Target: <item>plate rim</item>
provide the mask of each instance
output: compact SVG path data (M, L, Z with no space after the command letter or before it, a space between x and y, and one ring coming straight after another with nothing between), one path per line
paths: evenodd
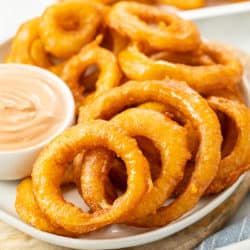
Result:
M242 13L250 12L250 2L242 2L238 3L224 4L216 6L210 6L192 10L180 11L176 12L183 18L195 21L213 18L214 17L222 17L230 15L236 15Z

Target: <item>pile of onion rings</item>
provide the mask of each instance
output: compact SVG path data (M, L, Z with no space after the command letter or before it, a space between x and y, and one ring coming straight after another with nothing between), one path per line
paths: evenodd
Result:
M21 182L17 189L16 210L21 219L42 231L72 237L76 237L112 224L126 224L141 227L157 227L166 225L184 215L194 208L202 197L222 192L236 182L241 175L250 169L250 112L239 89L242 80L243 68L237 56L224 46L203 41L195 24L146 3L153 4L151 0L125 2L109 0L64 0L47 8L42 16L28 21L21 26L13 40L11 49L5 60L6 63L16 63L31 64L49 70L63 79L72 92L76 103L77 124L65 131L46 146L38 157L34 165L32 175ZM79 207L66 201L63 197L61 186L69 186L76 189L91 211L85 212ZM192 7L201 6L204 1L186 1ZM177 5L184 1L160 1Z

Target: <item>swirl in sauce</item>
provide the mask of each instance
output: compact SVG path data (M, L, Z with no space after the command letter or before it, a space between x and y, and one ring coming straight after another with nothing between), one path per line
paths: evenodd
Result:
M60 129L65 121L65 117L67 112L65 97L61 88L48 78L44 77L42 74L36 74L35 72L27 70L15 68L14 72L8 68L0 69L0 150L5 151L21 149L29 147L38 144L51 137Z

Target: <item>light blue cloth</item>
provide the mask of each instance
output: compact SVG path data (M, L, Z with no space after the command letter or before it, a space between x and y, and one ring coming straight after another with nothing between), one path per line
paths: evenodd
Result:
M247 216L238 222L225 228L222 230L211 236L202 242L195 250L214 250L214 249L222 247L227 246L234 243L245 240L250 238L250 216ZM250 245L249 248L250 250Z

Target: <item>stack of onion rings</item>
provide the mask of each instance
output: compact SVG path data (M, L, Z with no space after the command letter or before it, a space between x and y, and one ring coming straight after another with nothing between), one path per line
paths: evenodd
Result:
M16 210L22 220L41 230L56 234L72 237L76 237L112 224L123 223L136 226L148 227L163 226L179 218L190 211L205 196L219 193L231 186L240 176L250 168L250 111L244 104L244 99L240 89L242 78L242 66L238 58L229 50L223 46L201 41L199 31L195 25L161 9L141 3L110 0L64 0L47 8L42 15L23 24L14 37L10 53L6 57L5 62L31 64L44 68L56 74L66 82L75 98L78 124L64 132L46 146L35 162L31 178L24 179L17 188ZM89 208L90 212L83 211L78 207L64 200L59 186L73 184ZM178 1L170 1L180 8L198 7L204 3L200 0L188 2L181 6ZM151 3L151 0L143 0L139 2ZM171 203L168 198L175 198Z
M111 122L115 125L124 130L131 136L143 136L152 140L154 144L158 147L161 154L161 162L163 162L160 175L154 182L154 186L151 191L147 193L131 216L125 221L131 221L133 224L133 219L143 217L154 212L168 199L183 176L182 175L186 161L189 157L186 144L185 131L179 127L172 121L157 112L149 110L136 109L127 110L114 117ZM84 199L92 209L101 208L105 203L107 208L109 203L105 201L105 197L97 197L100 199L96 199L96 194L101 193L96 189L103 190L104 187L102 182L100 182L100 176L97 175L102 171L102 175L108 176L109 169L105 169L101 164L98 165L93 163L92 159L89 159L93 164L83 164L83 170L81 176L82 187L81 188ZM179 154L179 150L183 151Z
M163 82L159 81L152 81L148 82L129 82L108 92L95 100L94 104L85 106L80 109L79 118L79 123L92 119L108 119L128 105L134 105L149 101L154 101L173 106L187 117L199 131L200 135L200 144L196 160L196 166L189 184L184 193L169 206L159 209L156 214L145 218L141 218L133 221L133 224L144 226L159 226L164 225L178 218L195 206L210 184L215 177L220 159L220 155L221 137L219 124L216 116L205 101L195 92L186 85L182 83L169 81ZM215 136L216 140L211 142L210 136ZM207 157L201 157L204 153ZM139 97L136 93L140 93ZM207 174L201 174L202 172Z

